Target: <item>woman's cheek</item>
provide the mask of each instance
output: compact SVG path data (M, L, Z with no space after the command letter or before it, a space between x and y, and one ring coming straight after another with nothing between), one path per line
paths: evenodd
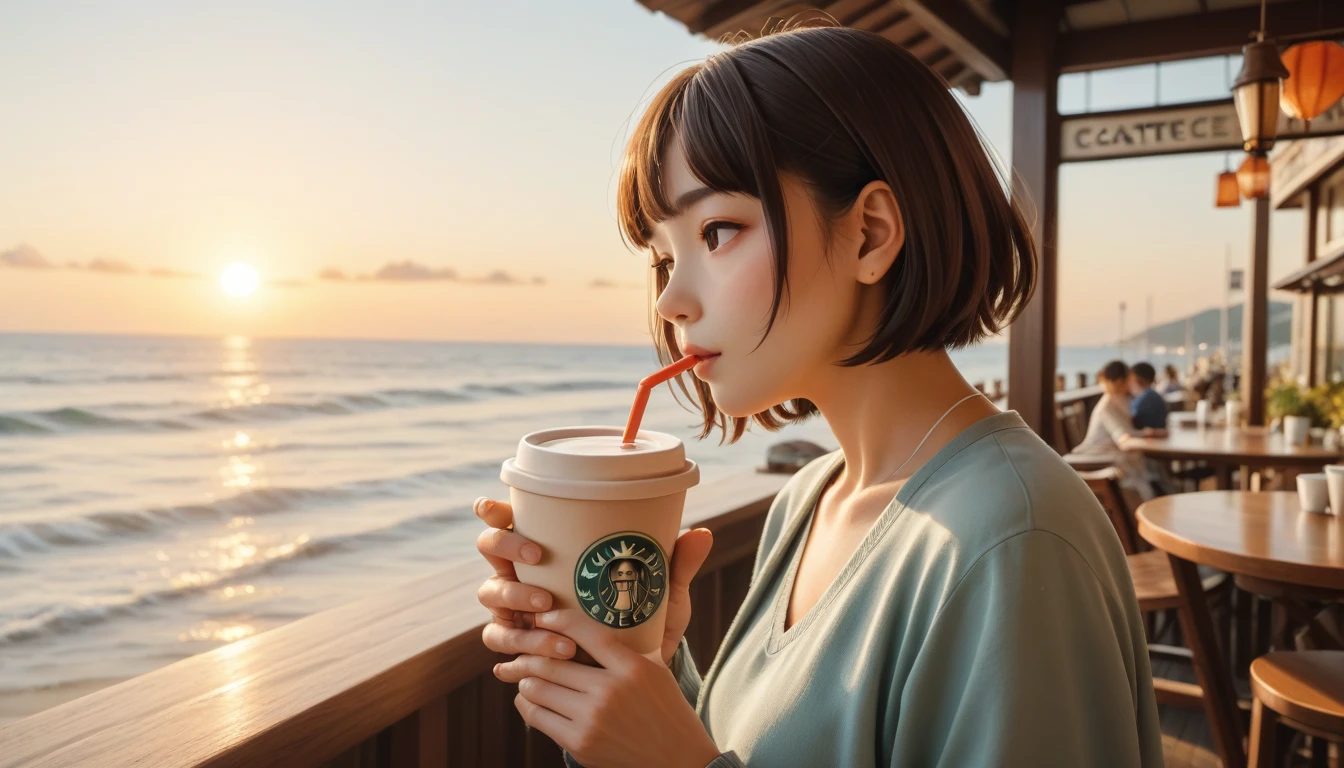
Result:
M736 257L726 271L719 294L724 303L725 315L731 319L732 332L754 334L750 344L755 345L768 319L774 293L772 257L767 247L747 249L738 249L739 253L730 255Z

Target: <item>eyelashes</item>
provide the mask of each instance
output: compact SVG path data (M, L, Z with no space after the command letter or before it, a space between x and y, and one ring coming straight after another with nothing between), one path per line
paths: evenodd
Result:
M705 224L700 231L699 237L711 253L716 251L739 234L745 227L741 224L720 220L713 220ZM665 276L672 271L674 264L673 258L663 257L649 266L660 275ZM732 231L726 239L719 233L725 230Z

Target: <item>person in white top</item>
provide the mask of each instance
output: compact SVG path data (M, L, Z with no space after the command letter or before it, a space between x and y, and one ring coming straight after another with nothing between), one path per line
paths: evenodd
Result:
M1166 431L1159 429L1137 429L1133 423L1129 407L1129 367L1122 361L1116 360L1108 363L1098 373L1098 381L1105 392L1092 411L1085 437L1074 450L1073 455L1104 458L1120 471L1122 486L1131 490L1145 500L1153 498L1155 494L1153 483L1160 480L1142 456L1124 451L1125 443L1130 436L1165 436Z

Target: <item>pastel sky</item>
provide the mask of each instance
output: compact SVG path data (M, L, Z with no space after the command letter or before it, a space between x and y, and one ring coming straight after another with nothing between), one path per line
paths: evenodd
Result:
M5 137L0 148L0 331L116 332L638 343L647 339L644 258L623 248L614 223L612 190L619 152L637 108L670 74L720 48L630 0L446 2L283 2L183 3L166 0L7 3L0 28L0 91ZM1243 265L1249 244L1250 209L1213 209L1212 184L1225 159L1220 153L1066 166L1061 173L1061 344L1109 343L1117 336L1117 303L1130 304L1129 331L1138 329L1148 295L1158 322L1220 303L1224 247ZM1221 59L1113 71L1061 81L1061 108L1067 112L1154 104L1226 96L1225 62ZM964 102L1001 157L1009 157L1011 85L993 84ZM1271 274L1291 272L1302 260L1302 213L1287 210L1274 215ZM227 297L215 277L237 260L254 265L265 282L247 300Z

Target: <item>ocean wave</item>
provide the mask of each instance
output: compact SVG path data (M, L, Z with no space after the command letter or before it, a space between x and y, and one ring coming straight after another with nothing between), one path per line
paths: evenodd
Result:
M429 470L391 478L377 478L321 487L275 487L251 489L212 502L137 510L118 510L100 511L67 519L0 524L0 560L13 560L66 547L91 546L122 539L155 533L172 527L210 521L226 521L236 517L258 516L301 508L423 494L426 490L463 480L481 480L498 472L499 460L491 459L448 468Z
M0 435L42 434L66 431L122 430L145 431L171 431L192 429L189 425L170 419L129 419L106 416L87 409L72 407L13 414L0 414Z
M456 389L428 388L399 388L317 396L312 400L286 400L213 407L174 418L140 419L109 416L88 408L70 407L41 411L0 414L0 435L35 435L81 431L122 430L156 432L186 430L207 426L230 425L326 416L341 416L384 409L439 405L493 398L634 388L630 381L585 380L503 382L466 384ZM110 409L159 408L163 404L130 402L103 407Z
M259 549L251 560L233 567L203 568L179 574L166 586L154 589L136 590L129 593L73 605L67 603L42 605L0 624L0 647L76 631L123 616L129 616L150 607L239 581L254 579L291 563L342 552L358 550L369 544L402 541L432 533L450 523L471 518L471 508L463 506L446 509L406 519L392 525L345 535L317 538L302 534L292 541Z

